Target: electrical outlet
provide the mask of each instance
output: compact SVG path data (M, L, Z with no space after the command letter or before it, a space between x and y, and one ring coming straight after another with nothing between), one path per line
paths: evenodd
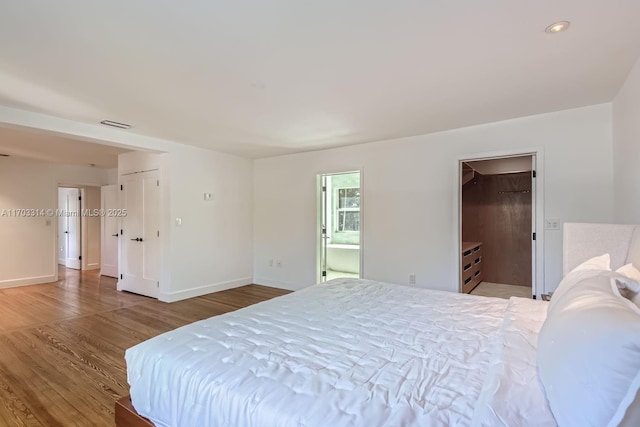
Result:
M277 268L282 268L282 262L281 260L277 260L276 263Z
M414 285L416 284L416 275L412 273L412 274L409 275L409 284Z
M549 218L545 220L545 229L550 230L559 230L560 228L560 220L556 218Z

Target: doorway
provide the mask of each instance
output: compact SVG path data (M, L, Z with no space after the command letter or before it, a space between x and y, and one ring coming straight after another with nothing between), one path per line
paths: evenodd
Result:
M79 270L81 267L81 228L80 205L81 197L79 188L66 188L62 187L58 189L58 213L59 217L58 224L58 264L62 265L68 268Z
M513 296L528 297L535 296L536 240L535 230L536 208L536 154L526 154L514 156L463 160L459 164L460 187L460 291L477 295L507 297Z
M325 174L319 175L319 215L318 252L319 256L318 265L318 282L322 283L332 279L348 277L357 278L361 277L362 222L361 217L362 202L361 193L361 171L351 172Z
M58 258L58 264L75 270L92 270L99 269L101 264L100 255L101 238L100 221L100 187L92 186L82 186L60 185L58 189L58 208L57 212L58 224L58 242L57 246Z

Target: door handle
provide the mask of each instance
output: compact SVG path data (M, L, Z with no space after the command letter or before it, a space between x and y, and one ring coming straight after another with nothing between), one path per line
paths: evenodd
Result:
M112 234L113 237L117 237L120 235L118 234Z
M64 231L65 235L66 234L70 233L68 231Z
M141 238L134 238L136 239L131 239L129 240L141 242L144 240Z

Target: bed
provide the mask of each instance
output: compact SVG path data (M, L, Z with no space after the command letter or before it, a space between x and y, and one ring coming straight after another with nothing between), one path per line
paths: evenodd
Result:
M637 407L640 372L640 311L631 300L634 280L626 280L625 295L609 289L608 282L615 279L609 267L640 261L640 227L566 223L564 246L566 275L551 303L519 298L506 300L427 290L367 280L339 279L192 324L161 335L128 349L125 355L132 403L124 401L116 405L117 426L299 426L565 426L584 417L588 422L574 425L631 425L640 420L632 409ZM572 320L573 292L583 292L595 279L607 282L593 292L612 292L598 296L598 302L613 298L631 312L624 320L630 326L631 354L622 354L626 371L611 374L615 378L632 376L613 384L620 390L606 394L607 404L577 415L566 389L579 400L586 383L574 384L564 376L583 377L571 367L575 364L556 343L565 341L557 331L581 337L566 326L566 319ZM607 253L607 272L597 273L591 258ZM582 349L586 344L577 340L570 349ZM555 316L548 310L555 303ZM621 344L627 350L629 341Z

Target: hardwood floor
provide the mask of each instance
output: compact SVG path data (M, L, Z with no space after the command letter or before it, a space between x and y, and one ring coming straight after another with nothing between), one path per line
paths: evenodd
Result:
M125 349L156 335L189 323L233 310L288 293L288 291L256 285L251 285L170 304L133 294L116 291L116 279L99 276L97 272L80 272L60 267L60 280L55 283L0 290L0 426L32 426L55 427L82 426L114 426L114 402L128 392L124 354Z

